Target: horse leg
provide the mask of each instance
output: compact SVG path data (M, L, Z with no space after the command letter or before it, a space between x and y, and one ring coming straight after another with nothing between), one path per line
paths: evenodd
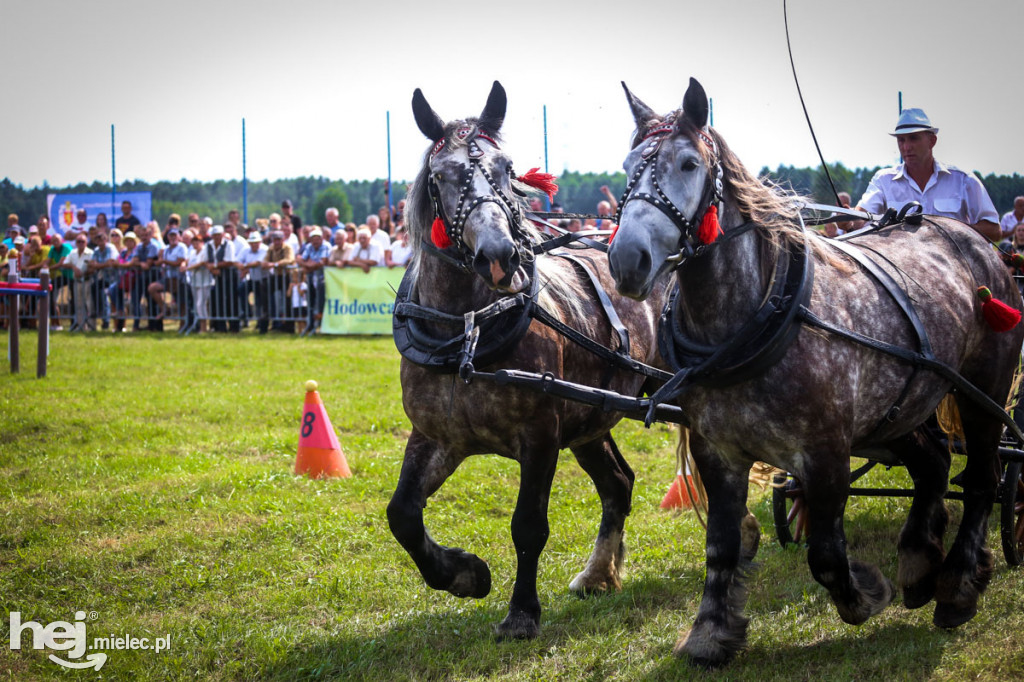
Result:
M395 492L387 508L388 521L392 533L413 559L428 586L434 589L445 590L456 596L481 598L489 594L491 583L490 572L486 563L475 555L458 548L443 547L434 541L426 532L423 521L423 511L427 500L455 470L464 458L449 452L414 428L407 444L400 478Z
M929 426L925 426L887 445L903 462L914 483L914 497L906 522L901 531L898 543L899 570L898 583L902 591L904 606L909 609L919 608L929 602L935 594L937 577L945 556L943 540L949 516L943 499L948 485L950 458L948 450L938 440Z
M895 589L891 582L873 565L848 558L843 523L845 506L849 492L849 459L810 456L806 458L810 464L803 480L809 520L808 563L815 580L827 589L842 620L853 625L859 625L886 607L893 600Z
M954 628L970 620L976 613L979 596L987 586L993 570L992 553L984 547L988 520L994 501L1000 473L999 468L998 447L1002 429L1001 423L985 413L969 400L958 397L957 401L966 439L967 463L963 476L963 517L955 540L939 572L935 597L937 603L933 617L934 625L944 628Z
M630 513L634 474L618 449L610 433L571 450L580 465L592 479L602 503L602 518L593 552L584 569L570 582L570 589L582 596L588 594L621 589L621 568L625 550L623 531L625 519Z
M536 585L539 557L548 539L549 529L547 514L550 491L557 463L558 449L549 445L524 448L520 462L521 477L518 497L511 524L511 532L517 555L517 571L508 613L504 620L495 626L495 632L499 639L528 639L536 637L539 631L541 609Z
M750 539L744 540L742 528L748 515L746 507L749 470L731 466L717 455L703 438L693 435L691 439L691 450L702 476L708 500L706 548L706 579L701 603L693 627L679 639L674 649L675 656L687 656L694 664L704 667L720 666L728 662L745 644L748 621L743 612L748 595L744 581L752 566L749 560L756 548L750 548Z

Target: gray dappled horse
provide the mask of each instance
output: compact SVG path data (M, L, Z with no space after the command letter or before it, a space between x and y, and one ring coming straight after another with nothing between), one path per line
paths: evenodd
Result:
M625 89L638 129L624 166L630 180L609 262L620 293L643 300L660 274L676 268L679 293L672 311L680 353L712 353L729 345L764 308L767 295L779 296L780 266L802 253L813 267L813 277L791 339L751 376L719 386L699 382L677 388L675 400L690 421L692 451L706 486L709 505L704 595L694 624L675 649L703 666L726 663L746 642L744 577L754 553L741 541L740 525L746 514L747 470L758 459L793 473L802 483L809 515L808 562L814 578L827 589L843 621L860 624L889 604L896 590L875 566L848 558L842 518L848 495L851 453L869 447L888 449L907 468L915 483L915 497L898 542L898 582L907 608L920 607L935 598L934 623L940 627L955 627L972 618L992 572L992 556L983 543L999 477L1000 419L957 391L955 395L967 441L963 520L948 555L942 550L947 514L943 501L950 465L949 455L919 427L952 387L940 373L905 362L834 332L840 328L914 351L929 344L934 357L958 372L1001 407L1006 402L1024 333L1020 324L1009 333L995 333L983 321L975 291L982 284L1019 311L1020 296L989 243L971 228L953 219L934 217L882 230L847 242L869 255L905 292L924 332L916 335L910 317L881 283L836 244L800 230L793 198L754 179L708 123L708 103L703 88L692 78L681 109L661 118ZM696 243L695 226L721 195L721 235L707 244Z
M547 504L560 448L569 448L595 485L602 503L602 519L592 557L569 587L579 593L620 589L624 519L629 514L634 475L609 433L623 415L510 386L500 386L478 379L467 386L452 373L415 364L404 351L401 372L404 408L413 425L398 485L387 510L391 531L413 559L428 585L459 596L484 597L492 584L487 564L473 553L437 544L426 532L422 513L427 501L468 455L495 453L518 461L522 478L511 528L519 565L507 616L495 629L501 638L528 638L538 634L541 610L536 585L539 557L548 537ZM481 116L446 123L433 111L417 88L412 105L419 129L432 141L422 168L408 194L406 224L416 253L398 296L437 313L418 321L417 337L458 338L466 312L482 310L503 299L523 295L604 346L618 348L618 340L580 263L587 264L615 304L629 333L632 357L649 364L656 354L654 339L663 294L657 294L641 306L616 296L604 254L574 252L577 262L553 255L538 256L531 280L529 242L540 236L523 216L516 193L528 188L513 181L511 160L497 146L507 104L504 90L496 81ZM645 378L617 369L544 326L527 318L525 335L508 349L487 360L477 356L477 369L511 368L541 373L634 396L640 394ZM443 250L432 243L432 222L444 216L452 244ZM425 365L436 358L429 350L422 355ZM485 330L478 341L483 348L489 341Z

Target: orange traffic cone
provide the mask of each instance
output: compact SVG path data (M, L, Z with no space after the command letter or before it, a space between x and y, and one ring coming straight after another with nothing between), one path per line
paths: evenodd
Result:
M691 495L691 491L695 489L692 476L687 463L685 474L681 471L679 471L660 504L661 509L673 509L678 508L685 509L689 509L693 507L693 501Z
M352 475L333 428L317 390L318 386L316 381L310 380L305 383L306 394L296 462L294 474L308 474L311 478L332 477L348 477Z

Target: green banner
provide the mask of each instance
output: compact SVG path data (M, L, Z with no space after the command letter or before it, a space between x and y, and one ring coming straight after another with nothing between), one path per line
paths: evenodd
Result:
M395 293L405 272L404 268L373 267L368 274L357 268L343 268L329 267L324 269L326 281L326 295L321 328L322 333L335 334L392 335L392 316L395 300Z

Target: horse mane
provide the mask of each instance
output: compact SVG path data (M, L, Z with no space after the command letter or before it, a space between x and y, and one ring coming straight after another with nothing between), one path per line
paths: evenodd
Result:
M723 172L723 182L728 193L736 203L744 220L753 222L760 227L759 231L765 238L772 256L780 250L793 246L803 246L808 232L802 229L799 206L807 198L792 190L782 186L765 177L755 177L736 156L717 130L709 127L707 131L715 142ZM688 138L703 157L706 165L710 168L714 160L708 146L700 141L696 128L684 116L678 115L676 129ZM836 259L812 233L812 238L808 240L811 254L823 262L831 262Z
M537 276L541 278L538 297L540 303L556 316L563 317L568 324L585 333L592 334L594 330L591 317L585 314L581 301L589 296L571 264L562 259L549 256L537 257ZM427 189L430 171L429 163L434 144L430 144L424 153L421 168L409 189L406 199L406 225L413 254L409 267L414 282L418 277L418 269L421 261L423 239L430 239L430 231L435 217L433 205ZM450 121L444 128L445 150L464 148L470 136L464 140L453 134L457 129L468 127L479 128L479 120L473 116L466 119ZM543 238L542 233L528 220L523 220L522 229L533 243L539 243ZM514 180L514 187L525 192L538 192L533 188ZM487 134L497 142L502 141L498 133L487 130ZM526 202L513 194L514 198L526 209Z

